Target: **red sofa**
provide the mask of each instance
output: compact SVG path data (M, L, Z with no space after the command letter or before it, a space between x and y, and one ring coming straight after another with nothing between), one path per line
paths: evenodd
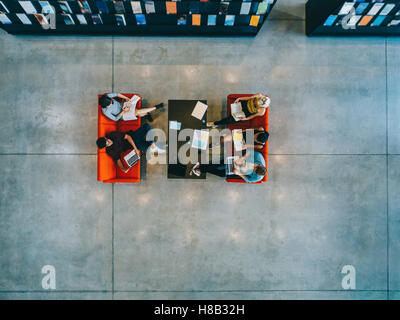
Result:
M238 129L242 129L262 127L268 132L269 128L268 126L269 112L269 106L264 115L265 116L253 118L252 120L246 121L241 121L228 125L229 130ZM257 185L268 180L268 140L263 149L257 151L261 153L264 157L266 165L267 173L264 178L260 182L256 182ZM231 111L230 106L237 98L242 97L249 97L255 94L232 94L227 96L228 117ZM246 183L242 178L235 176L226 179L227 182L236 183Z
M105 148L97 150L97 177L98 181L102 181L105 183L136 183L140 182L140 161L126 173L118 168L111 157L106 152ZM103 137L108 133L114 131L119 131L126 132L130 130L137 130L141 124L141 119L126 121L121 120L117 122L107 118L102 112L100 105L98 105L98 137ZM136 108L141 108L141 98L137 104ZM124 94L126 97L130 98L135 94ZM100 98L102 94L97 97Z

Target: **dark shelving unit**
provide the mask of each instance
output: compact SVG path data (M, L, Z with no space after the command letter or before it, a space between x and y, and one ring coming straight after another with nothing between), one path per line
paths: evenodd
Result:
M309 0L306 4L306 32L307 36L330 35L357 36L396 36L400 35L400 23L396 22L400 20L400 0L375 0L355 1L333 0ZM348 12L352 5L353 3L354 13ZM344 22L345 29L341 24Z
M96 0L86 0L90 8L91 13L83 13L78 0L58 1L45 1L53 7L55 12L55 29L42 27L35 15L42 14L50 19L47 13L44 13L40 1L26 1L32 4L36 13L27 13L17 0L0 0L8 10L6 11L0 6L0 12L10 20L11 24L0 23L1 28L12 34L41 34L45 35L58 34L115 35L229 35L241 36L256 35L262 26L277 0L259 0L245 1L241 0L225 1L206 1L202 0L192 1L135 1L142 13L134 12L134 4L126 0L122 1L102 0L106 7L99 6ZM167 2L174 2L176 13L167 12ZM123 14L125 25L118 25L116 15ZM153 2L154 13L146 13L148 2ZM94 24L93 15L100 15L102 24ZM60 3L67 2L71 11L67 12ZM21 19L22 13L32 24L25 24ZM233 25L225 25L226 21L234 16ZM178 20L182 20L183 16L186 20L186 25L178 25ZM215 20L215 25L208 25L209 16ZM249 9L247 14L240 14L243 6ZM83 17L87 24L82 24L77 16ZM115 2L119 2L119 6L124 12L118 11ZM200 25L192 25L195 19L199 21ZM71 17L66 19L74 24L65 23L66 15ZM258 21L256 26L250 24L254 20ZM263 14L261 8L268 7ZM144 19L146 24L139 24Z

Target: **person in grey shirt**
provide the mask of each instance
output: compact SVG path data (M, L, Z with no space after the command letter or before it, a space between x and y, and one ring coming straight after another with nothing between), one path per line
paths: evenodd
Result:
M112 120L117 121L121 119L124 113L129 111L129 108L124 108L121 103L114 99L117 97L130 102L129 98L119 93L110 93L102 95L99 99L99 103L102 109L103 114L108 118ZM149 121L151 122L152 120L150 113L151 112L157 109L161 109L165 106L162 102L154 107L139 109L134 110L137 117L143 117L147 115Z

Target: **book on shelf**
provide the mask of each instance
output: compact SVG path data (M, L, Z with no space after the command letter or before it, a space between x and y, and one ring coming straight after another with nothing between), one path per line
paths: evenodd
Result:
M53 8L48 1L39 1L39 3L42 8L42 13L49 14L53 14L55 13L53 9Z
M88 24L86 19L84 15L82 14L77 14L76 16L78 20L81 25L86 25Z
M335 22L338 17L337 15L330 15L326 20L324 23L324 26L332 26Z
M187 24L187 20L186 15L183 15L179 16L179 17L177 21L177 25L185 25Z
M225 2L220 2L219 7L219 14L226 14L228 13L229 3L230 2L223 1Z
M172 1L166 1L166 10L167 14L176 14L177 12L177 7L176 2Z
M339 15L346 15L350 13L350 12L353 8L355 3L353 2L345 2L342 6L338 14Z
M257 27L260 19L260 16L254 15L252 15L250 21L249 25L252 26Z
M31 21L26 14L22 13L17 13L16 15L23 24L30 25L33 23Z
M351 16L347 24L347 26L351 28L356 26L358 22L362 17L361 15L354 15L352 16Z
M386 4L382 3L375 3L368 13L367 15L368 15L372 16L377 14L383 7Z
M144 14L135 14L135 18L136 18L137 25L146 25L146 19Z
M360 2L362 3L359 3L355 10L355 14L358 15L362 15L367 8L368 8L369 4L370 3L364 2Z
M30 1L18 1L20 5L27 14L33 14L37 13L37 11L36 9Z
M235 21L235 15L226 15L225 18L225 26L233 26Z
M98 25L103 24L103 22L100 15L99 14L96 14L92 15L93 24Z
M81 12L81 13L86 14L91 14L91 9L87 1L83 0L79 0L81 1L78 1L78 4L80 8Z
M400 19L393 19L388 25L389 27L394 26L399 26L400 24Z
M154 1L146 1L145 4L146 13L148 14L155 13L155 8Z
M125 13L124 1L114 1L114 5L115 11L117 14L121 14Z
M368 16L369 15L362 17L362 18L358 24L358 26L367 26L370 22L372 20L373 16Z
M384 20L385 20L387 16L379 15L378 16L372 23L371 26L380 26Z
M61 15L63 18L64 23L67 25L74 25L75 23L71 15L69 14L61 14Z
M142 13L141 2L139 1L131 1L132 12L135 14L140 14Z
M240 12L241 15L248 15L250 12L251 6L251 2L242 2Z
M386 5L379 14L382 15L389 15L390 12L394 9L395 5L396 4L389 3L387 4Z
M256 14L259 15L261 15L266 14L266 13L268 9L270 4L266 1L262 2L259 2L258 5Z
M195 26L200 26L201 22L201 15L199 14L192 14L192 25Z
M0 21L1 23L6 25L7 24L12 24L12 21L8 18L7 14L3 13L0 13Z
M58 1L58 3L60 7L63 12L64 13L68 13L72 14L72 11L68 3L68 1Z
M216 25L216 21L217 17L216 15L208 15L208 19L207 24L209 26L214 26Z
M115 18L116 20L117 26L126 26L126 22L124 14L115 14Z
M96 5L98 9L101 14L109 14L109 10L107 5L104 0L97 0L96 3Z
M2 1L0 1L0 13L9 13L9 11L7 7L6 7Z
M35 17L40 25L49 25L47 18L42 14L34 14Z

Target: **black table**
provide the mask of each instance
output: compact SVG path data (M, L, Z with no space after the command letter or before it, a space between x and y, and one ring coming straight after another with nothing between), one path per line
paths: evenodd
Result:
M206 129L207 114L207 110L201 121L191 115L195 106L198 101L207 104L207 100L168 100L168 140L170 136L170 131L174 130L177 135L184 129ZM190 176L190 171L194 164L195 163L184 164L180 164L178 158L178 150L191 139L194 137L192 137L186 141L177 141L177 149L174 151L170 140L168 144L168 179L205 179L207 174L203 173L198 177L194 174ZM170 121L176 121L181 123L181 127L180 130L170 129ZM177 164L170 163L172 158L177 160ZM201 158L201 152L207 152L199 150L199 162Z

